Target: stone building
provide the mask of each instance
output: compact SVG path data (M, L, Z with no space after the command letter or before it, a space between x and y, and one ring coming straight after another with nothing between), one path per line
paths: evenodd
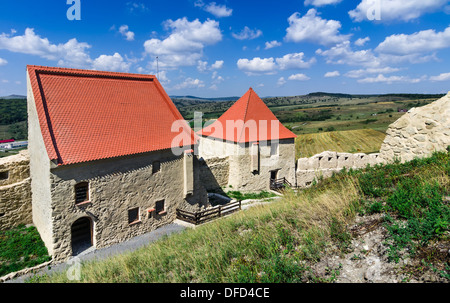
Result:
M208 184L208 189L212 190L215 184L217 188L224 188L246 192L255 192L270 189L270 181L274 179L285 178L292 184L296 183L295 164L295 141L296 135L283 126L257 94L251 88L238 100L218 119L198 132L200 139L198 154L201 160L205 162L205 169L210 169L209 174L203 170L202 175L204 184ZM224 165L219 163L227 163L226 170ZM223 169L215 169L216 165Z
M101 248L153 230L174 220L176 207L195 211L207 204L207 194L199 181L198 162L192 153L197 143L195 134L184 120L158 81L154 76L35 66L27 66L29 144L33 223L37 228L50 254L57 260L62 260L90 246ZM176 131L172 130L173 125L177 125Z

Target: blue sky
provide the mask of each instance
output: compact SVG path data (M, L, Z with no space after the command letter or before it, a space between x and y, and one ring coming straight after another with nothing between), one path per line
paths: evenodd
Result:
M447 93L450 89L450 0L319 0L273 1L201 0L159 1L59 0L45 1L21 0L0 2L0 95L26 94L26 65L30 64L152 74L156 74L169 95L194 95L202 97L242 96L250 86L262 97L300 95L318 91L362 94L383 93ZM76 2L80 2L79 11L82 20L68 20L67 10L77 7Z

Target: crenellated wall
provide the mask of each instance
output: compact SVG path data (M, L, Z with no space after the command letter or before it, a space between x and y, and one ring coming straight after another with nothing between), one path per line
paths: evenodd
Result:
M369 154L359 153L355 154L347 153L341 153L326 151L308 158L301 158L297 160L296 179L297 177L297 186L302 187L308 187L312 185L314 181L320 178L328 178L334 173L341 171L344 168L351 169L349 168L356 169L363 168L369 165L373 166L382 162L378 154Z

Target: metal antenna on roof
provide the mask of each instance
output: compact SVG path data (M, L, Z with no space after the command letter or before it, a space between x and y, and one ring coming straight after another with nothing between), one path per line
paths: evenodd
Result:
M156 59L157 65L157 77L159 80L159 58L157 55Z

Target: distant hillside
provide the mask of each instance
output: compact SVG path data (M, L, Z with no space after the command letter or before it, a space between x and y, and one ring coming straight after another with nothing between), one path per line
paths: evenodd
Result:
M12 94L12 95L0 97L0 99L6 99L4 100L15 99L25 99L28 97L23 95L18 95Z
M235 101L239 99L239 97L227 97L209 98L205 98L193 96L188 96L171 96L170 97L173 101L174 99L179 100L186 100L205 101L209 102L226 101Z

